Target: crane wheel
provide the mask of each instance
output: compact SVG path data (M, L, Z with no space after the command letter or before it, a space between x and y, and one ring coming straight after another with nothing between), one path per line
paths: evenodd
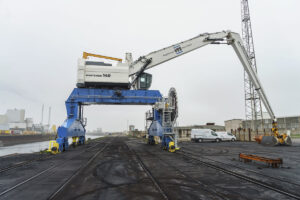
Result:
M47 151L51 153L52 154L57 154L59 151L59 144L54 140L53 140L49 142L49 147Z

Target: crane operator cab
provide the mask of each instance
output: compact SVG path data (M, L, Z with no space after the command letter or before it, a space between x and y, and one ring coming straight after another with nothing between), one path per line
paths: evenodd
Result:
M137 88L139 89L146 90L150 88L152 81L152 74L146 73L142 73L137 80Z
M92 54L84 52L82 58L78 59L77 78L77 82L76 86L79 88L88 88L111 89L130 89L131 86L129 74L129 68L132 63L132 58L130 53L127 52L125 62L122 62L122 59L118 58L104 56L97 54ZM152 75L148 73L140 73L136 80L136 88L146 90L150 88L152 81ZM94 57L117 61L116 65L109 63L92 60L89 59L89 57Z

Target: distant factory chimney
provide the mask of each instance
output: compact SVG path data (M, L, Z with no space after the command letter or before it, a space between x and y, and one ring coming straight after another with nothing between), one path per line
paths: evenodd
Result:
M44 103L42 106L42 111L41 120L41 124L43 124L43 120L44 108Z
M48 122L48 124L50 128L50 124L51 114L51 105L49 108Z

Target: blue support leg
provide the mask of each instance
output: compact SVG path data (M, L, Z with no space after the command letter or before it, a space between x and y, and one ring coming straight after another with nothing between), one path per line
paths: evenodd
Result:
M68 149L69 145L68 142L68 138L67 137L63 137L61 138L57 138L56 141L59 145L59 151L62 152Z
M150 135L148 137L148 144L153 145L155 144L154 136Z
M169 145L171 141L173 141L172 137L169 135L163 135L162 140L162 147L164 150L168 150L169 149Z
M85 143L85 136L79 136L78 144L80 145Z
M59 145L59 151L62 152L63 150L64 144L63 146L64 142L63 138L57 138L56 141Z
M69 148L68 137L64 137L64 150L67 150Z

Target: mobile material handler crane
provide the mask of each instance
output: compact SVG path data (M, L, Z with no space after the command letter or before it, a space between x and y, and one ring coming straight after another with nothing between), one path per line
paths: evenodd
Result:
M131 53L126 53L124 64L120 58L115 66L107 63L86 60L86 56L78 60L77 87L73 91L66 103L68 117L63 126L58 128L58 136L57 141L60 145L60 150L68 146L67 138L73 136L74 130L78 131L74 134L81 139L79 141L84 142L85 130L82 115L82 105L99 104L132 104L136 105L141 104L149 104L153 105L154 118L148 133L150 141L156 135L164 137L162 144L167 146L163 148L172 149L177 148L176 135L173 128L169 124L174 124L174 120L170 123L164 123L164 119L169 118L163 116L162 108L168 108L169 100L161 104L165 106L159 105L163 98L157 96L156 100L150 102L146 102L155 92L150 89L149 93L145 92L150 88L152 80L152 75L145 72L146 70L209 44L227 44L232 46L253 84L273 122L273 129L272 127L273 136L263 138L261 143L265 143L280 144L291 144L291 138L285 134L278 134L276 118L258 77L251 65L240 35L230 31L224 31L213 33L204 33L190 39L150 53L141 57L133 62ZM178 108L173 106L172 115L177 115ZM141 98L141 100L131 98L133 96ZM170 144L174 145L172 147L168 146ZM177 103L172 104L177 106ZM153 141L148 142L153 144Z

